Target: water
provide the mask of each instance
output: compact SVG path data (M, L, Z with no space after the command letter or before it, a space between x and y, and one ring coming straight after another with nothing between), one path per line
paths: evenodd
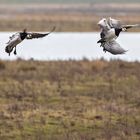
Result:
M128 50L127 54L121 55L116 55L116 56L109 53L104 53L97 43L96 43L99 38L99 33L53 33L51 34L47 37L40 39L29 40L25 40L20 44L18 45L17 50L17 56L14 56L14 54L11 54L11 56L7 56L9 55L5 52L6 41L7 43L9 39L9 37L14 33L2 32L0 34L0 46L1 44L0 51L0 59L13 60L18 58L29 59L34 58L32 59L39 60L63 60L74 59L78 60L83 58L84 57L88 58L89 59L98 59L103 58L108 60L113 59L118 59L130 61L140 61L140 33L122 33L118 39L117 40L121 45L124 49Z

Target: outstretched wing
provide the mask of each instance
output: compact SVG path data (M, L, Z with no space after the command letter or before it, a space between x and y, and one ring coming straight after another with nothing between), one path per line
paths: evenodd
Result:
M19 39L20 38L19 33L17 33L13 34L13 35L9 37L9 41L5 44L8 44L14 41Z
M5 43L8 45L5 47L5 52L9 53L10 56L11 51L12 53L13 48L17 46L22 40L21 41L20 35L21 34L17 33L15 34L10 37L8 38L10 38L9 42Z
M123 25L120 20L117 20L110 17L107 21L109 26L112 28L124 28L129 29L135 27L140 27L140 24L128 25Z
M136 27L140 27L140 24L136 24L134 25L122 25L122 27L128 29Z
M111 40L111 41L103 43L102 45L105 49L107 51L115 55L119 54L123 54L127 51L123 49L119 44L119 42L118 44L115 40Z
M44 37L48 35L54 31L55 29L55 27L53 27L53 28L50 32L46 33L42 34L44 33L26 33L28 34L26 38L27 39L35 39Z
M122 24L120 20L117 20L110 17L107 21L109 26L111 27L109 28L122 28Z

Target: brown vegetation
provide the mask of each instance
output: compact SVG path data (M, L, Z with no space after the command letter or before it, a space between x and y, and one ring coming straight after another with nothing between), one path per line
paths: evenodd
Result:
M50 30L51 26L56 26L56 32L75 31L85 32L99 31L99 29L97 25L97 23L101 18L106 17L110 17L116 18L123 21L125 23L129 24L133 24L140 23L140 16L139 14L140 4L130 4L126 5L120 4L98 4L92 5L88 4L80 5L59 5L55 4L47 5L36 5L32 4L28 5L24 4L26 5L0 5L0 31L19 31L25 28L26 28L30 31L45 31ZM130 31L140 31L140 27L135 29L131 29Z
M140 78L140 62L127 62L116 60L108 62L104 60L89 61L85 59L81 61L76 61L72 60L68 61L32 61L34 60L25 61L20 59L16 61L0 61L0 139L7 140L25 139L34 140L75 140L95 140L93 139L102 140L136 140L140 139L140 92L139 88Z

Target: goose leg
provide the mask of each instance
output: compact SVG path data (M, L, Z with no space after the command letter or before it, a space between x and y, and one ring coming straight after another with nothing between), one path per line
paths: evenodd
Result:
M106 49L104 48L103 49L103 50L106 54Z
M17 53L16 48L15 46L14 55L18 54Z

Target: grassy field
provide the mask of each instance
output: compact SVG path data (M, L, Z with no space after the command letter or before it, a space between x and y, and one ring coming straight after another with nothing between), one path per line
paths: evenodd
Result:
M32 60L26 61L20 59L16 61L0 61L0 139L5 140L80 140L140 140L140 92L139 88L140 78L140 62L127 62L116 60L108 62L104 60L89 61L85 59L78 61L71 60L67 61L36 61Z

